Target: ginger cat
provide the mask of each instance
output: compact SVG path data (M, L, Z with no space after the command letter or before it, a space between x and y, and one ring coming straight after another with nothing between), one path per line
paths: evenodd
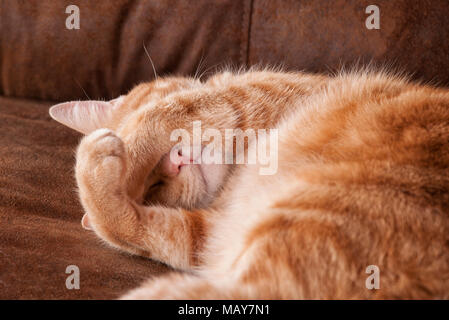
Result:
M298 73L253 70L244 73L220 72L202 83L199 79L176 77L161 78L137 86L126 95L109 102L93 101L62 103L51 108L50 113L54 119L85 134L77 150L76 175L81 202L86 212L81 223L112 246L130 253L158 260L184 272L152 279L121 297L127 299L342 299L449 298L449 90L411 83L402 78L369 71L343 73L333 77ZM200 120L203 128L216 129L225 136L226 129L278 129L277 170L273 175L260 175L261 164L197 164L189 149L170 138L173 131L181 128L193 135L192 123ZM255 148L255 140L249 137L243 149L237 149L235 140L227 148L233 150L232 159ZM367 288L368 268L378 266L378 289ZM202 140L199 153L205 152Z

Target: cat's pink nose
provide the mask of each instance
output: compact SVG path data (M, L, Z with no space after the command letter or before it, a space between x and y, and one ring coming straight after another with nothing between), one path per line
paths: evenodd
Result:
M165 175L170 176L174 176L178 175L180 171L182 166L187 165L192 163L191 157L183 155L182 150L180 149L178 150L173 150L165 156L164 155L162 166L162 170Z

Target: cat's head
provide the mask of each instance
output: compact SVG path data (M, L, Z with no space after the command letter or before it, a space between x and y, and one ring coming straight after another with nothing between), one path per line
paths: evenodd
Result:
M194 89L204 85L197 80L189 78L160 78L154 81L140 85L131 90L128 94L109 101L75 101L58 104L50 108L50 114L53 119L69 127L86 135L100 128L107 128L112 130L126 142L128 134L135 134L129 130L137 112L151 104L157 104L169 95L187 89ZM194 164L192 156L188 157L184 154L182 149L177 146L171 150L167 150L150 173L145 173L145 182L141 189L144 190L134 199L147 204L159 204L172 207L194 208L203 206L210 202L222 183L228 170L225 165L207 164ZM140 156L145 157L145 153Z

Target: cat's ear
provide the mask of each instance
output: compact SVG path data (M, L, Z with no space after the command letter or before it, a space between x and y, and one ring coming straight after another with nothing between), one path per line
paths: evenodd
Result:
M82 227L87 230L93 230L90 224L89 219L87 213L85 214L84 215L81 221L81 223Z
M123 97L118 98L110 101L75 101L62 103L52 106L49 111L51 117L55 120L69 127L86 135L97 129L106 127L112 117L113 111L116 108L123 102Z

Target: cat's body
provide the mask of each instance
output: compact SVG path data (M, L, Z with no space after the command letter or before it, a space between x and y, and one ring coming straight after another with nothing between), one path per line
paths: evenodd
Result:
M330 77L265 71L255 71L241 74L223 73L214 76L204 83L188 78L159 79L133 89L128 95L110 103L75 104L69 103L53 107L52 114L56 119L89 135L82 140L77 155L76 175L82 203L87 213L83 220L85 227L91 228L108 243L125 251L159 260L185 272L152 279L139 288L128 293L125 298L171 299L208 298L272 299L361 298L449 298L449 91L414 84L382 74L363 72ZM260 165L191 165L179 154L179 163L166 159L175 142L169 140L173 130L183 128L191 132L192 122L201 119L203 128L228 129L261 129L278 128L278 167L275 175L260 175ZM367 289L366 280L373 265L380 269L380 289ZM257 144L249 141L249 150Z

